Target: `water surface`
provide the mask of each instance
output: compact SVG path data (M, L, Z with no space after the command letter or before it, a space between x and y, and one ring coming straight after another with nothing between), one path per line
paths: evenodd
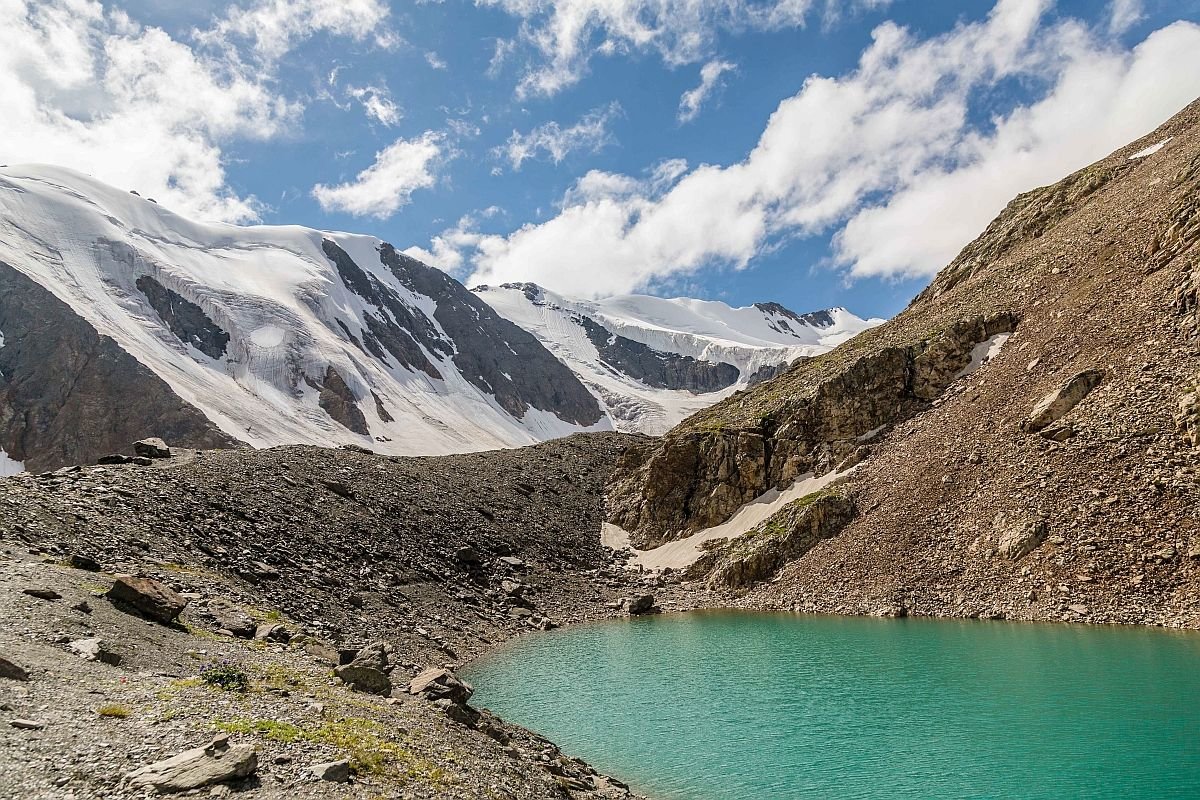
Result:
M743 800L747 798L1200 798L1200 634L1140 628L711 612L662 616L580 626L518 639L466 672L478 690L472 702L546 735L564 749L658 800Z

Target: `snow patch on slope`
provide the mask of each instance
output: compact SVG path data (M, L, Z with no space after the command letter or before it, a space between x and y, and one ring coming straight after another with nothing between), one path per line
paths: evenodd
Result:
M787 488L782 491L771 489L743 506L726 522L697 532L686 538L670 542L650 550L638 550L630 547L628 532L617 526L605 522L601 534L602 544L613 549L629 548L635 553L629 564L654 570L687 568L703 554L699 546L708 541L725 538L734 539L746 533L783 509L787 504L825 488L836 480L852 473L855 467L841 472L832 471L818 477L808 474L799 477Z
M0 447L0 477L8 477L18 475L25 471L24 464L9 457L7 453Z
M1013 335L1009 332L1005 332L994 335L983 341L976 344L972 350L970 362L956 374L955 379L972 374L998 356L1005 344Z
M1129 160L1135 160L1145 158L1158 152L1164 148L1174 137L1169 137L1159 142L1129 156Z

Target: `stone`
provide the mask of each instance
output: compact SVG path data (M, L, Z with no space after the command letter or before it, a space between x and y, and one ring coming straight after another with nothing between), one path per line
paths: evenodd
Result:
M317 779L330 782L344 783L348 781L350 777L350 764L348 760L340 760L336 761L318 764L309 767L309 770Z
M28 681L30 676L24 668L6 657L0 656L0 678L21 681Z
M117 605L131 608L147 618L166 624L174 622L187 605L187 601L168 586L152 579L136 577L131 575L120 575L105 596Z
M1061 419L1102 382L1104 374L1101 370L1090 369L1078 373L1067 380L1061 387L1045 396L1032 410L1022 427L1029 432L1038 432Z
M526 566L525 562L521 559L513 556L505 556L498 559L498 562L508 567L516 569L520 569Z
M455 556L458 561L464 564L479 564L481 560L477 551L471 547L462 547L455 551Z
M117 453L103 455L97 459L96 463L102 465L118 465L130 463L131 459L129 456Z
M374 667L360 665L352 662L351 664L343 665L334 669L335 675L346 683L352 690L384 696L390 695L393 687L390 679L386 673Z
M138 441L133 444L135 455L155 459L172 458L172 451L165 441L160 438L154 437Z
M104 663L115 666L121 662L121 656L110 649L105 641L98 637L74 640L68 644L68 648L85 660Z
M87 600L81 600L81 601L71 606L72 610L75 610L85 614L92 614L92 609Z
M78 553L74 553L68 556L67 563L70 567L81 570L95 572L101 571L101 565L95 558Z
M152 465L153 461L149 456L135 456L129 460L132 463L139 466L148 466Z
M39 721L27 719L18 718L10 720L10 726L16 729L27 730L40 730L45 727L45 723Z
M257 755L253 746L248 744L232 745L227 735L218 735L206 746L184 751L170 758L147 765L127 774L124 779L129 786L152 788L161 793L174 793L188 791L247 777L257 770Z
M501 589L506 596L513 598L521 598L525 590L525 585L519 582L505 579L501 583Z
M407 690L410 694L432 700L448 699L457 704L465 704L473 693L473 687L460 679L450 670L438 667L430 667L412 679Z
M249 639L254 637L257 632L257 626L253 619L237 608L227 604L210 604L210 610L222 630L226 630L235 637Z
M654 609L655 599L653 595L646 594L624 598L622 605L625 612L631 615L640 615L648 613Z
M1073 604L1068 607L1068 610L1072 612L1079 615L1086 615L1089 611L1088 606L1080 604Z
M998 515L994 521L993 526L997 531L997 551L1004 557L1014 561L1019 560L1035 549L1047 538L1047 523L1043 520L1010 522L1002 515Z
M51 589L38 587L31 587L23 590L24 594L40 599L49 601L53 600L57 600L63 597L59 593Z
M457 703L448 698L433 700L432 705L441 711L451 720L461 725L474 726L480 717L479 712L467 705Z
M285 644L291 639L291 633L284 625L277 623L269 622L265 622L257 625L253 638L257 640Z

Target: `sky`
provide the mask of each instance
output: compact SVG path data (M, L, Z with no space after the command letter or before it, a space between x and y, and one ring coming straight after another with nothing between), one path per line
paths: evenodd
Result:
M1200 0L406 0L120 0L1 0L0 163L47 162L75 168L195 218L245 224L290 224L374 234L470 284L533 281L565 294L588 298L635 292L720 300L735 305L774 300L799 311L842 305L862 316L892 317L1019 192L1055 181L1153 129L1200 94Z

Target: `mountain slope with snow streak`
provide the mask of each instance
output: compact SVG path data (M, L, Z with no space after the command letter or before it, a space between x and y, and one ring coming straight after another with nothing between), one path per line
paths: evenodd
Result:
M91 351L111 339L120 349L104 352L108 373L134 368L116 365L126 354L151 373L138 380L148 386L162 380L177 399L182 420L195 408L212 424L206 440L225 439L260 447L291 443L365 446L385 453L436 454L521 445L585 430L610 428L594 398L533 336L500 316L450 277L403 255L376 238L289 226L239 226L190 222L149 200L64 168L30 165L0 168L0 277L11 294L46 292L47 309L65 306L94 330L96 341L73 349ZM46 332L14 302L0 306L0 327L6 338L0 353L0 446L14 462L39 463L39 452L58 447L44 432L56 409L44 401L58 390L66 398L82 369L96 370L94 356L46 366ZM93 410L116 416L124 402L136 410L138 386L129 395L88 398ZM35 381L44 391L31 401Z
M689 415L781 370L796 359L822 353L883 320L864 320L839 307L800 315L772 302L735 309L722 302L630 295L591 301L570 299L531 283L476 287L472 289L501 315L534 334L555 355L572 369L603 405L615 428L622 431L660 435Z

